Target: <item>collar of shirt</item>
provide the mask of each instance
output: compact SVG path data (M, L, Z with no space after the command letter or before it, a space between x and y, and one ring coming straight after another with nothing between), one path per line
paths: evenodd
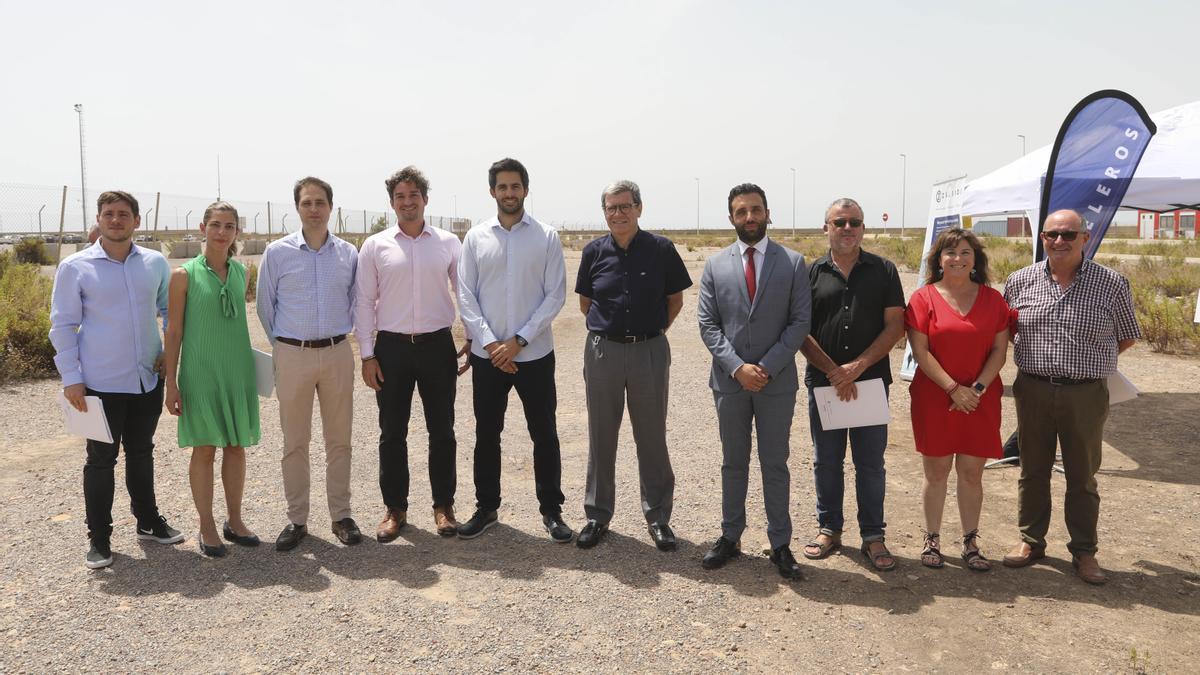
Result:
M520 226L529 226L533 224L534 220L528 211L524 211L520 220L512 226L509 231L515 230ZM497 216L493 216L486 224L498 229L505 229Z
M855 268L861 265L872 265L880 263L881 259L880 257L865 250L860 248L858 257L855 264ZM827 251L825 255L815 261L812 265L814 267L825 267L835 271L836 266L834 265L831 252Z
M739 238L736 242L739 248L739 254L745 259L747 249L752 248L756 249L758 258L758 260L762 260L767 250L769 237L765 236L752 246L748 245Z
M1084 259L1073 280L1068 289L1076 284L1075 282L1087 277L1089 269L1095 265L1091 259ZM1047 280L1053 283L1057 284L1052 277L1048 259L1044 259L1037 264L1041 267L1041 274Z
M91 258L103 258L113 262L121 263L124 261L119 261L111 257L101 244L99 239L95 243L85 249L81 252L83 256ZM132 245L128 256L141 255L140 248L136 245Z
M617 243L611 232L604 239L605 244L612 252L630 252L639 241L643 241L652 238L651 234L639 228L630 241L628 246L623 249Z
M410 236L401 229L398 225L389 227L389 230L393 238L398 240L402 237L414 241L421 238L427 238L434 235L429 230L429 226L427 223L423 223L422 231L415 237Z
M315 251L307 243L302 230L297 231L288 235L282 240L302 250ZM321 254L331 249L336 245L335 236L332 231L327 231L327 235L325 241L315 252Z

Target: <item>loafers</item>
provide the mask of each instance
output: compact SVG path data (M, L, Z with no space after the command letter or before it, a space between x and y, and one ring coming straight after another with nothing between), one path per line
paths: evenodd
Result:
M775 566L781 577L791 580L799 580L803 578L802 570L790 550L789 546L783 545L773 550L770 556L771 563Z
M354 520L350 517L346 517L332 523L332 532L343 545L349 546L359 544L362 539L361 532Z
M1038 560L1045 558L1045 547L1036 548L1026 542L1021 542L1013 551L1003 557L1002 562L1003 565L1010 568L1019 568L1027 566Z
M740 542L732 541L721 535L715 543L711 550L706 553L702 560L702 567L705 569L716 569L722 567L731 560L741 555Z
M381 543L386 543L395 540L399 535L400 530L407 524L406 511L400 511L389 507L384 518L378 525L376 534L377 540Z
M437 533L442 536L449 537L454 536L457 532L459 524L456 520L451 506L434 506L433 511L434 521Z
M281 531L276 540L276 551L289 551L296 548L307 534L306 526L290 523Z
M576 540L576 547L583 549L588 549L597 545L601 540L608 530L608 524L591 519L585 525L580 532Z
M547 515L542 518L543 525L553 541L557 543L569 543L575 534L572 529L565 523L560 515Z
M197 538L200 552L206 557L215 558L221 558L226 556L228 552L227 547L223 544L219 544L215 546L209 546L204 543L202 538L198 536Z
M255 547L260 544L260 540L258 536L253 534L243 536L236 533L231 527L227 521L223 525L223 530L222 534L224 539L240 546Z
M496 511L487 511L477 510L471 519L457 528L457 536L461 539L473 539L479 536L498 523L498 515Z
M677 547L677 541L675 535L667 523L652 523L648 525L648 531L657 548L661 551L674 551Z
M1104 585L1108 579L1099 565L1094 554L1080 554L1073 556L1072 563L1078 577L1087 583L1094 585Z

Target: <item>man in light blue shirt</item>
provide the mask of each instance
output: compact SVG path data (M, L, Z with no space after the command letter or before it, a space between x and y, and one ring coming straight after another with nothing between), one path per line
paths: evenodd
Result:
M277 551L293 550L306 535L309 509L310 475L309 451L314 395L319 399L325 445L327 495L333 532L344 545L359 544L362 534L351 516L351 427L355 372L354 355L346 335L351 331L357 256L355 247L327 230L333 198L331 185L317 177L305 177L295 183L293 194L303 228L268 245L258 271L257 313L273 348L274 373L284 445L281 463L289 523L276 539Z
M561 462L556 420L555 362L551 323L565 303L565 265L558 233L527 214L523 206L528 189L528 173L520 162L507 157L489 168L489 191L498 204L498 216L478 224L465 235L458 271L459 311L472 341L473 403L476 420L476 442L474 456L477 510L473 517L457 529L459 538L476 538L496 523L501 496L501 434L510 391L515 387L521 400L533 444L535 484L544 526L554 542L569 543L574 533L562 520Z
M133 244L133 233L140 224L138 201L127 192L110 191L100 194L96 207L100 241L64 259L58 268L52 296L50 339L56 351L55 362L62 378L64 396L75 409L87 413L86 395L100 398L113 440L112 444L88 439L83 486L90 549L84 562L91 570L111 565L112 504L114 497L114 470L120 445L125 445L126 483L139 538L169 544L182 541L183 535L169 526L157 509L153 483L153 438L164 402L161 379L162 343L158 318L166 320L169 266L162 254Z

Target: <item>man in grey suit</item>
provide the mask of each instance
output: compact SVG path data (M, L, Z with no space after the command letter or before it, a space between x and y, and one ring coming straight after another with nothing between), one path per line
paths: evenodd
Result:
M745 528L745 500L748 486L752 423L756 427L772 561L783 578L800 579L801 570L788 546L793 533L789 511L790 477L788 466L790 429L799 385L795 356L810 330L811 292L803 256L766 238L770 216L764 191L756 185L748 183L733 187L728 196L729 217L739 241L708 259L702 276L697 318L703 341L713 356L710 385L714 393L723 452L722 473L723 514L721 535L703 559L703 568L716 569L740 554L740 537Z

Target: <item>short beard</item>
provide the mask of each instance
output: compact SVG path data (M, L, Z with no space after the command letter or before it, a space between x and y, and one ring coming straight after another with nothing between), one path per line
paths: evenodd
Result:
M750 238L750 236L742 227L734 227L739 240L748 245L754 245L766 237L768 225L764 222L758 230L758 234L756 238Z
M507 207L501 202L497 202L499 210L507 215L514 215L523 212L523 200L520 200L515 207Z

